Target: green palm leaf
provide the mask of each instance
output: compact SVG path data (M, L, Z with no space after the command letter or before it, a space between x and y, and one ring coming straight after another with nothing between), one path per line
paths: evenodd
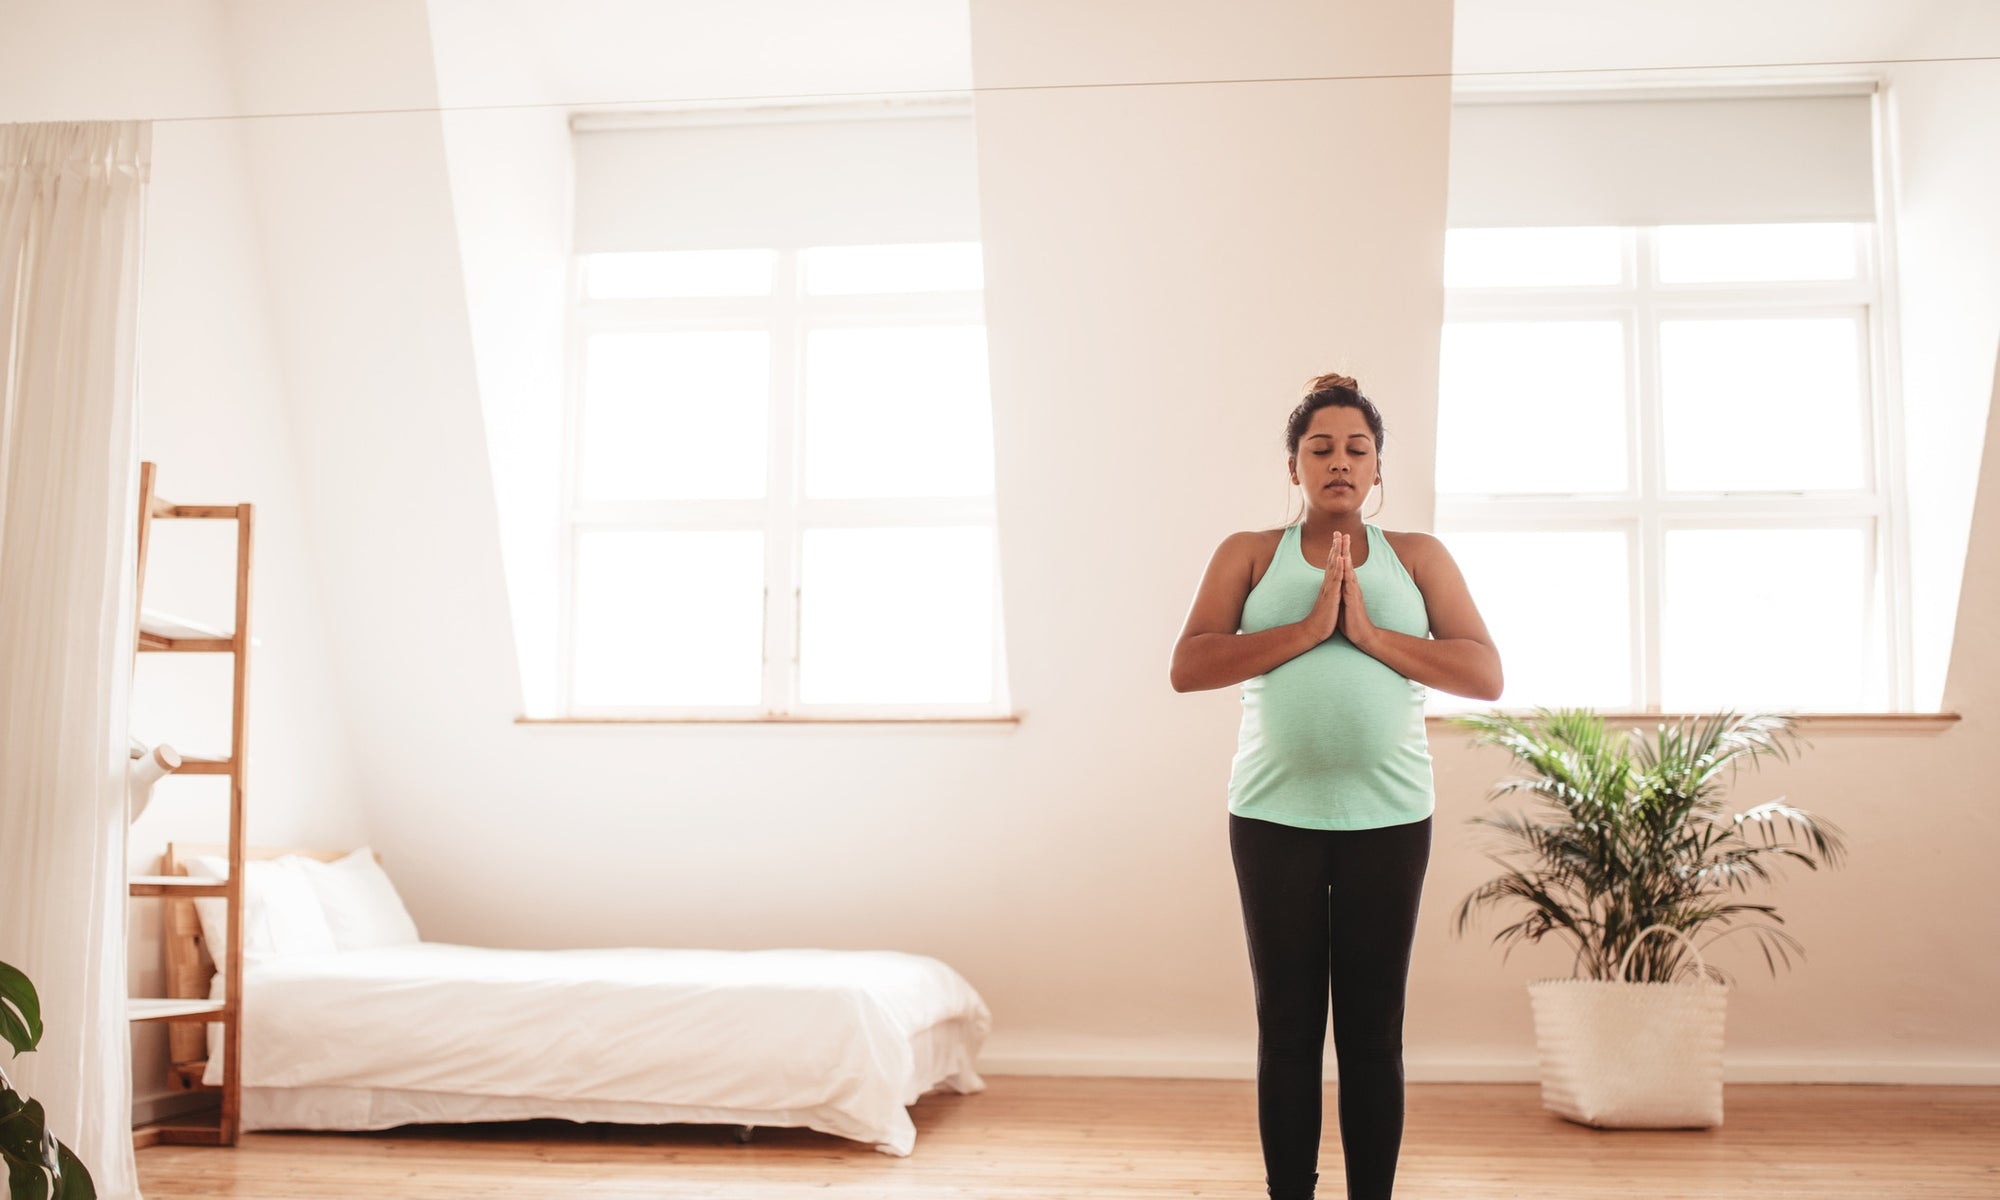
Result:
M1728 813L1721 797L1741 766L1770 756L1789 761L1801 741L1791 717L1725 711L1658 723L1650 740L1638 729L1619 734L1590 708L1536 708L1530 716L1491 711L1453 717L1448 722L1472 732L1474 744L1502 747L1526 773L1494 783L1489 800L1521 795L1536 802L1527 813L1504 812L1467 818L1495 834L1499 852L1487 854L1505 872L1466 895L1455 915L1455 932L1463 934L1481 910L1508 907L1526 911L1493 936L1508 947L1554 934L1578 947L1578 968L1592 978L1614 978L1623 955L1644 928L1661 923L1692 935L1706 923L1725 925L1746 912L1782 921L1768 905L1718 902L1718 898L1774 881L1773 867L1787 861L1837 866L1846 851L1838 827L1780 799ZM1630 979L1667 979L1683 969L1687 950L1680 940L1655 933L1632 951ZM1800 944L1768 924L1727 929L1726 934L1752 930L1772 973ZM1711 964L1708 974L1728 979Z

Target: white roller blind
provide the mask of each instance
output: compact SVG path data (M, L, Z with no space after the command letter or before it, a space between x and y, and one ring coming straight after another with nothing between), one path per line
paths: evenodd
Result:
M1788 221L1870 221L1874 217L1870 94L1852 94L1619 99L1464 100L1453 103L1447 221L1453 227L1695 224Z
M651 124L581 117L574 123L576 252L968 241L979 240L975 147L970 110L943 113L819 112L798 109L737 114L709 113Z

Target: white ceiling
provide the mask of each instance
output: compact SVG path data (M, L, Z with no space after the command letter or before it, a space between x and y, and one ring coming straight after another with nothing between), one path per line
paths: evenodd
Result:
M442 101L448 105L518 102L590 105L653 100L917 90L965 91L971 83L969 16L966 0L669 0L431 0L429 5Z
M599 105L711 98L965 89L971 85L970 20L966 0L676 0L429 0L442 103L449 105L528 103ZM1758 65L2000 54L2000 4L1978 0L1458 0L1453 22L1453 64L1465 87L1514 82L1477 73L1618 71L1667 81L1677 73L1720 67L1750 75ZM1146 38L1145 0L1091 0L1129 6L1133 38Z
M1457 0L1454 23L1454 72L1678 68L2000 54L2000 6L1985 0Z

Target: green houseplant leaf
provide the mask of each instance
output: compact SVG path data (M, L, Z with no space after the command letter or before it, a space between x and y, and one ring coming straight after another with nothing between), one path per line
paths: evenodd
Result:
M4 1072L0 1072L0 1160L6 1167L9 1200L95 1200L96 1194L90 1174L72 1152L49 1132L42 1104L17 1095ZM36 1047L42 1034L39 998L32 984L22 971L0 962L0 1029L14 1046L16 1055Z
M1508 945L1555 935L1576 947L1574 972L1591 979L1615 979L1619 961L1644 928L1661 923L1692 934L1711 922L1724 927L1751 913L1781 925L1783 920L1770 905L1730 902L1730 895L1774 880L1770 868L1788 859L1808 866L1837 865L1845 850L1837 826L1779 799L1734 814L1720 799L1739 766L1768 757L1789 758L1800 739L1790 717L1726 712L1659 723L1650 742L1637 727L1620 736L1589 708L1536 709L1527 717L1494 710L1451 718L1449 724L1474 731L1474 743L1504 748L1527 774L1497 782L1488 798L1525 794L1536 802L1530 811L1472 817L1469 822L1497 832L1502 849L1487 856L1505 871L1468 894L1456 913L1455 931L1461 934L1483 908L1518 905L1526 911L1492 939ZM1678 938L1640 940L1627 977L1636 981L1671 979L1682 967L1686 948ZM1762 922L1729 929L1708 941L1746 930L1754 932L1770 971L1802 948L1789 934ZM1712 965L1707 972L1727 981L1728 975Z
M15 1056L34 1049L42 1036L43 1028L38 997L33 985L22 972L8 964L0 961L0 1036L12 1045Z

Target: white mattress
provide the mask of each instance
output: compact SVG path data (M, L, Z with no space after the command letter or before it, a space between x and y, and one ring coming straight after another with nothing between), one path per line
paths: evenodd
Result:
M244 968L243 1128L379 1129L412 1122L562 1117L596 1121L802 1126L869 1143L886 1154L909 1155L916 1137L906 1106L940 1086L962 1093L983 1091L974 1063L992 1024L990 1010L966 980L937 959L894 951L624 949L533 951L425 944L272 960ZM220 1083L220 1053L211 1053L206 1081Z

